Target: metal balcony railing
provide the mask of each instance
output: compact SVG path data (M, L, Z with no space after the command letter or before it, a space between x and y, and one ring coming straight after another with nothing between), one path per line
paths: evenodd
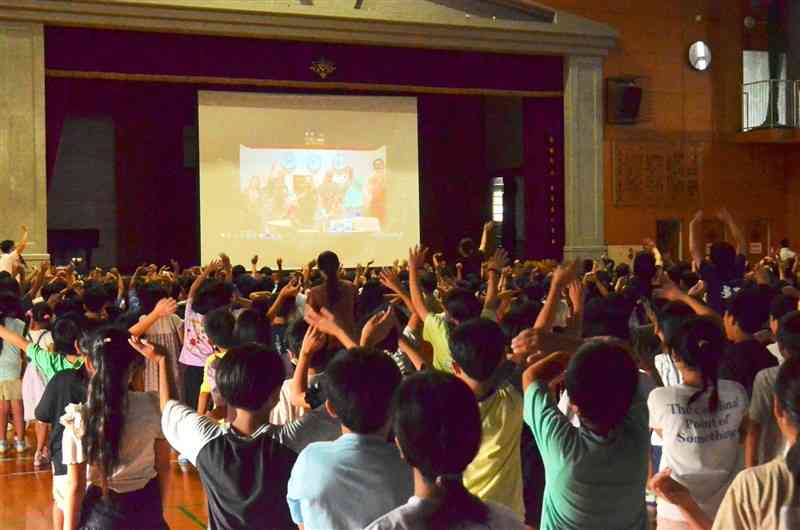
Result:
M766 80L743 84L743 131L764 128L800 128L800 81L794 80Z

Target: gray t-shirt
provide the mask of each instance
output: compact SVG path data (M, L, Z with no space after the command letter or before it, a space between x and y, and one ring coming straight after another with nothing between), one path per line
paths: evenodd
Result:
M409 499L408 503L395 509L378 519L368 526L365 530L425 530L425 517L434 510L434 505L431 501L414 496ZM485 524L465 523L449 527L453 530L523 530L526 526L513 511L499 504L488 502L488 518Z
M786 449L784 439L773 416L773 404L774 388L780 366L763 369L757 374L754 382L753 391L748 413L750 419L760 424L761 432L758 448L756 465L765 464L784 454Z

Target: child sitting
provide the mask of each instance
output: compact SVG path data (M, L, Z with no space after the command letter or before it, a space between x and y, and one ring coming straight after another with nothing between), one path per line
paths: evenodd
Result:
M235 345L234 333L235 325L235 318L227 308L219 308L208 313L203 320L205 334L213 348L213 352L207 359L205 363L203 380L201 385L197 410L198 414L203 415L208 414L217 419L227 418L228 411L225 403L217 391L216 378L216 366L219 360L225 356L228 349ZM209 402L213 398L214 409L209 411Z

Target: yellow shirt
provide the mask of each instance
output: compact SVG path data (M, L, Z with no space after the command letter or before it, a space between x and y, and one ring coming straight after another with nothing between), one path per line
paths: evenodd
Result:
M451 324L448 323L444 313L437 314L429 313L424 322L423 331L423 339L431 344L433 349L433 367L434 369L452 373L452 360L449 343L449 332ZM496 316L494 312L490 310L483 310L480 316L486 319L491 320L496 322Z
M207 358L204 364L204 371L203 380L200 389L200 393L212 393L216 388L216 370L214 364L217 360L225 356L228 350L217 350Z
M482 426L482 442L476 457L463 474L465 487L473 494L485 502L492 501L507 507L524 519L523 486L520 442L523 423L523 398L511 385L504 385L479 402L479 406Z

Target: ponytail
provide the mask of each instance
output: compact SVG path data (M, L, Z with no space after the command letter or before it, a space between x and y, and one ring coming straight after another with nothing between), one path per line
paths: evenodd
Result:
M89 464L96 467L100 472L104 494L107 494L107 482L118 462L124 424L131 367L139 357L128 343L129 334L125 330L114 328L103 328L92 338L89 352L95 371L89 384L87 411L88 418L85 439Z
M333 251L326 251L318 256L318 265L320 269L325 275L326 279L325 284L328 306L331 307L337 303L341 295L341 290L338 275L340 264L338 257Z
M435 508L428 516L426 528L430 530L448 530L458 526L465 521L481 524L488 521L488 508L482 501L470 493L464 486L461 474L455 475L441 475L435 479L435 483L443 493Z
M703 383L702 389L691 396L687 404L690 405L711 389L708 402L709 412L714 413L719 409L718 372L721 353L724 347L724 335L718 324L708 318L694 317L686 320L680 327L671 341L671 350L690 368L700 372Z

